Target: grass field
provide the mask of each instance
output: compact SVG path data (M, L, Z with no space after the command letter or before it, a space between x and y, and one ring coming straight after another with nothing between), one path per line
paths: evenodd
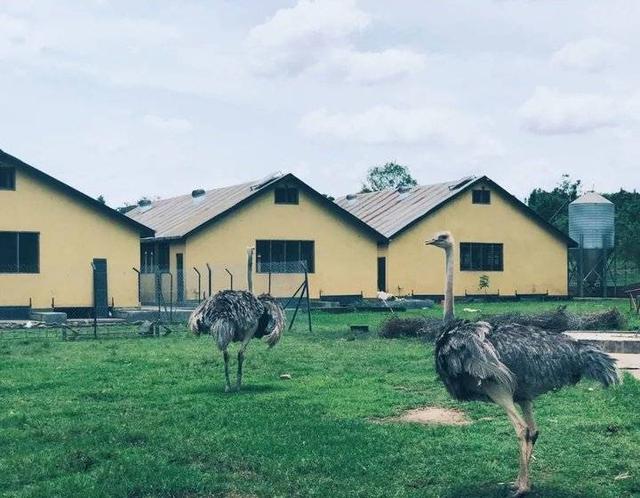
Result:
M4 496L248 497L252 496L381 497L409 496L474 497L509 496L507 484L517 474L517 447L512 428L496 406L479 403L456 403L449 398L434 373L431 346L415 340L381 340L374 333L354 339L348 331L349 324L367 324L373 327L384 317L378 314L326 315L314 314L315 332L311 336L300 323L273 351L255 341L247 353L244 391L239 394L224 394L221 356L215 352L210 338L176 334L160 339L125 339L75 341L19 339L0 341L0 493ZM539 398L537 408L541 434L532 468L536 497L609 497L640 496L640 383L628 378L622 387L606 390L587 382ZM470 426L450 427L374 422L407 409L424 405L460 408L474 421ZM571 303L572 310L591 310L609 303ZM476 304L483 312L502 311L505 305ZM538 309L556 304L518 304L517 309ZM280 373L290 373L292 380L279 380Z

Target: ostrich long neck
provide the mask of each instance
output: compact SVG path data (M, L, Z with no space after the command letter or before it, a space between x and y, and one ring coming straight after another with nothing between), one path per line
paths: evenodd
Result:
M444 323L447 324L454 320L455 316L454 311L453 278L454 268L454 251L453 247L447 247L445 250L445 268L446 272L445 281L444 310Z

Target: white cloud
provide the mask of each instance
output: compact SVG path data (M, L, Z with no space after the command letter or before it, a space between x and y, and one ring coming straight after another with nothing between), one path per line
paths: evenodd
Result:
M371 20L370 16L358 8L353 0L300 0L294 7L281 9L269 20L253 28L249 33L247 40L250 66L255 73L264 76L275 76L280 75L295 76L310 70L316 75L323 74L337 76L349 82L369 84L397 78L421 71L425 65L425 55L405 48L391 48L378 51L362 51L355 48L352 42L353 37L370 26Z
M325 63L320 63L318 69L323 72L333 72L342 77L348 82L369 84L394 79L424 70L426 63L426 57L422 54L409 49L393 48L377 52L360 52L349 49L336 50L330 55Z
M267 75L284 73L289 74L296 74L315 64L325 49L344 42L349 35L365 28L370 22L370 17L364 12L358 9L353 0L301 0L293 7L278 10L268 21L253 28L249 33L248 42L253 68L259 73Z
M546 135L578 133L584 133L601 128L616 126L621 122L622 116L615 101L611 98L605 96L592 94L563 94L555 90L544 87L538 87L530 98L524 103L519 112L524 128L533 133Z
M143 121L147 126L151 127L164 132L175 133L187 133L193 129L191 122L182 118L167 118L149 114L144 116Z
M398 108L387 106L377 106L358 113L331 113L324 109L319 109L308 114L301 119L300 127L307 135L330 138L348 142L358 142L368 144L428 144L438 146L471 148L474 155L483 156L502 155L502 146L483 130L489 123L480 122L457 111L445 108Z
M581 40L570 42L553 54L552 61L553 65L568 69L592 72L599 72L614 64L623 51L623 47L616 43L598 38L586 38Z

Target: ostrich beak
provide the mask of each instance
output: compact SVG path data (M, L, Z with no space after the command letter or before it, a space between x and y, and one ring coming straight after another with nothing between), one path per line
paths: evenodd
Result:
M436 241L436 239L425 240L425 245L433 245Z

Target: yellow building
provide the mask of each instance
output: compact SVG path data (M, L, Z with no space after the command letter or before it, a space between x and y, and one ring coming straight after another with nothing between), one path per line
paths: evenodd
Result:
M259 181L206 191L197 189L189 195L143 203L128 213L131 218L156 230L156 236L142 240L140 262L143 302L156 301L156 289L162 288L162 299L179 302L196 300L222 289L247 289L247 247L256 248L253 263L253 290L257 293L270 291L276 297L290 297L304 280L304 269L308 272L311 297L357 295L374 296L376 292L376 266L379 244L386 240L381 234L290 173Z
M397 295L442 296L444 283L443 253L426 247L423 242L437 231L450 230L456 242L456 253L454 291L457 296L484 294L507 296L548 294L554 296L566 296L568 292L568 248L576 243L535 214L532 210L486 176L465 178L457 181L404 189L349 195L336 201L338 205L352 213L384 236L388 240L378 248L378 288Z
M100 315L105 315L112 302L116 306L138 306L137 276L131 268L138 265L140 237L153 235L153 231L58 180L0 150L0 315L9 316L27 313L30 308L80 311L93 308L95 288Z

